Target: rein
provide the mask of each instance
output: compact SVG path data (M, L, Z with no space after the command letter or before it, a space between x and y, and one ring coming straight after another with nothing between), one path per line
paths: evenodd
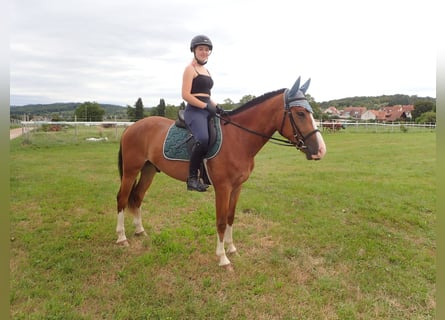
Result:
M281 142L281 143L274 142L270 141L272 143L282 146L294 146L296 145L288 140L285 140L266 135L261 133L242 126L243 125L237 124L239 123L234 122L228 118L222 117L221 116L217 114L216 117L217 117L225 122L224 125L229 124L233 125L245 131L250 133L261 137L266 139Z
M286 140L269 136L245 127L241 125L230 120L229 118L223 117L217 114L217 117L225 122L224 124L231 124L243 130L266 139L271 140L277 141L278 142L268 141L281 146L288 146L290 147L295 146L299 150L306 149L305 140L311 136L319 131L319 128L312 131L305 136L303 136L297 125L291 112L291 108L290 103L295 101L302 100L308 101L303 97L299 97L289 100L287 96L287 88L284 94L285 104L284 102L284 111L282 123L281 127L278 131L282 136L282 132L285 122L286 116L288 116L297 142L293 142L289 140Z

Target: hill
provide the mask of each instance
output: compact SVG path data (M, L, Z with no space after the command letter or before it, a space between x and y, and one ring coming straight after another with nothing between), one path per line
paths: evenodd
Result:
M36 116L49 117L53 117L57 116L61 118L73 118L74 112L82 103L77 103L72 102L68 103L63 103L41 104L31 104L23 106L10 106L10 115L11 119L21 119L25 114L32 117ZM120 117L121 115L126 116L126 107L117 105L107 104L99 104L105 111L105 118L112 118L115 116Z
M399 94L393 95L371 96L360 96L350 97L322 102L315 102L316 105L322 109L326 109L330 106L334 106L338 109L342 109L351 106L360 106L369 109L378 109L383 106L402 105L412 105L419 100L427 100L436 103L436 99L429 97L422 97ZM65 119L69 119L73 118L74 111L81 103L72 103L32 104L21 106L10 106L10 118L22 120L24 113L32 118L36 116L47 117L56 117ZM126 106L122 106L109 104L99 104L105 111L104 119L121 119L127 117L127 110ZM151 108L144 108L148 110Z
M352 106L356 106L365 107L368 109L379 109L380 107L398 105L414 105L416 101L420 100L424 101L425 100L433 102L435 104L437 99L429 97L424 97L412 96L400 94L396 94L394 95L370 96L359 96L351 97L328 101L323 102L318 104L322 109L326 109L330 106L334 106L338 109L342 109L346 107Z

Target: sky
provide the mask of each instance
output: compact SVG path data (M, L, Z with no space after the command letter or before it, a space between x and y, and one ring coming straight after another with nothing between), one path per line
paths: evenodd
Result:
M221 1L171 0L81 0L71 1L49 0L10 0L10 105L41 104L60 102L94 102L133 106L140 97L145 107L157 106L162 98L167 104L178 105L183 101L181 97L182 75L185 67L194 58L189 48L191 39L197 34L205 34L212 40L214 48L206 66L214 79L212 99L222 104L227 99L237 102L246 95L258 96L282 88L290 88L299 76L304 80L311 78L311 84L307 92L318 102L357 96L371 96L401 94L436 97L436 1L375 1L315 0L299 1L225 0Z

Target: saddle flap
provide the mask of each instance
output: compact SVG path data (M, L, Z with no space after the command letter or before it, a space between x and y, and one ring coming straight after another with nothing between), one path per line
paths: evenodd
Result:
M164 141L163 150L164 157L169 160L180 160L189 161L189 152L188 150L194 142L194 139L189 130L176 126L177 121L170 126ZM206 156L206 159L211 159L219 152L223 140L220 121L214 118L212 118L209 123L210 139L209 151Z

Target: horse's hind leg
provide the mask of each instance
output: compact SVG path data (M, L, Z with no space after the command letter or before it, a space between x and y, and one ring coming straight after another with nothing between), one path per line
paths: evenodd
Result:
M137 184L133 190L130 196L129 206L129 210L134 216L133 222L135 227L135 235L139 236L146 235L146 233L142 223L142 216L141 205L145 194L147 190L150 186L157 171L155 167L151 163L147 162L142 169L139 180Z
M124 212L126 207L128 203L128 198L137 175L137 172L130 177L127 175L123 176L118 194L117 195L117 211L118 209L117 221L116 232L118 236L116 243L121 245L128 246L128 241L126 237L125 230L125 225Z

